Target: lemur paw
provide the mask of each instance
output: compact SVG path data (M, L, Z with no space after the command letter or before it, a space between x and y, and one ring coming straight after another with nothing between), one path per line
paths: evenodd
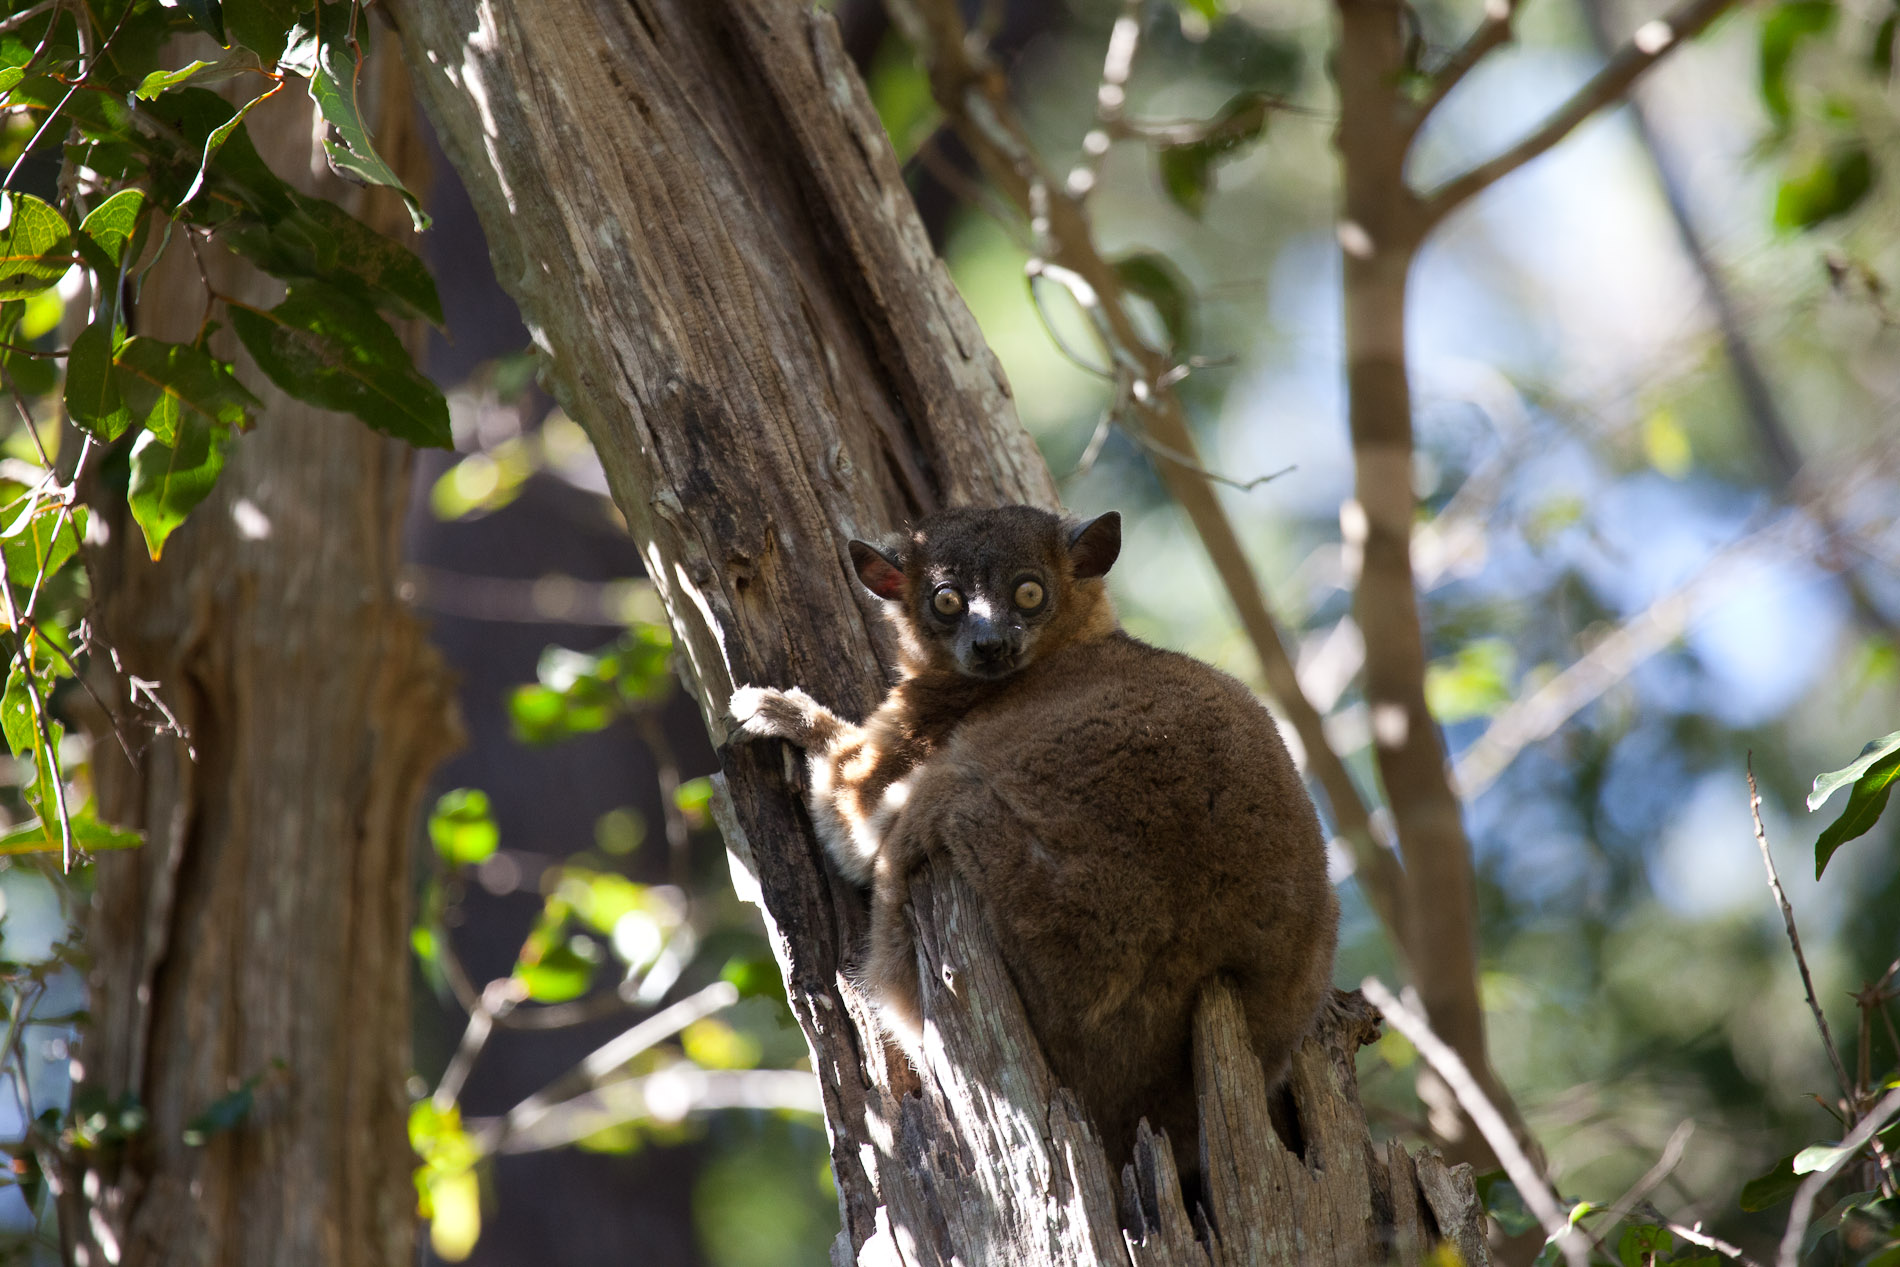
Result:
M809 729L815 702L800 689L784 690L744 685L735 690L730 699L728 712L746 735L762 738L802 739Z

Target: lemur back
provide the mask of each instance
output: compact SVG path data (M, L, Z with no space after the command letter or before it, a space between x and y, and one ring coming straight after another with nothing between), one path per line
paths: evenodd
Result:
M1114 1160L1127 1158L1141 1116L1167 1131L1184 1157L1196 1137L1189 1058L1192 1011L1203 984L1224 975L1238 987L1268 1081L1277 1082L1329 989L1337 916L1318 822L1271 718L1243 685L1201 662L1141 643L1120 631L1100 580L1120 550L1119 516L1075 524L1029 507L944 511L880 546L851 542L853 565L897 625L902 653L899 683L863 727L842 720L798 690L741 689L731 708L748 733L786 738L807 749L814 824L843 873L872 887L871 937L860 973L894 1034L913 1051L921 1028L916 957L902 914L911 871L934 851L946 854L983 900L1013 979L1055 1075L1089 1108Z

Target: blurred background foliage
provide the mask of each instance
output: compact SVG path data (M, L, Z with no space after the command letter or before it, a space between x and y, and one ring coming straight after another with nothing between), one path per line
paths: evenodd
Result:
M1480 869L1485 992L1494 1062L1527 1113L1566 1196L1607 1203L1649 1169L1686 1121L1695 1129L1651 1201L1767 1257L1787 1209L1743 1210L1743 1185L1839 1130L1828 1115L1834 1082L1761 870L1743 772L1749 759L1819 995L1850 1063L1863 1029L1852 997L1900 956L1900 815L1846 846L1817 881L1805 861L1840 803L1809 813L1809 783L1900 723L1900 345L1890 288L1900 276L1900 96L1893 79L1897 14L1890 0L1783 0L1734 13L1643 84L1636 106L1608 114L1456 215L1422 253L1410 299L1430 697L1457 763ZM420 458L408 588L461 677L471 746L444 770L419 855L417 1069L411 1131L434 1257L482 1262L633 1260L743 1267L824 1262L838 1220L802 1040L788 1019L757 914L736 897L715 826L714 757L671 676L669 635L583 435L535 386L532 359L445 162L426 246L448 317L426 367L447 394L456 452ZM1221 494L1298 645L1302 676L1363 786L1374 786L1339 515L1352 486L1344 410L1330 7L1317 0L1161 0L1143 5L1127 114L1147 121L1223 120L1216 134L1113 146L1091 199L1098 239L1192 372L1180 387L1203 452L1233 487ZM1007 370L1019 409L1078 514L1121 509L1127 543L1110 585L1130 630L1263 685L1217 580L1138 444L1104 422L1113 386L1089 367L1086 321L1059 289L1026 282L1027 240L944 137L922 73L869 4L834 5L950 269ZM0 982L17 1097L0 1097L0 1138L28 1132L13 1106L63 1103L84 953L65 939L71 888L40 855L0 856ZM1533 0L1519 17L1517 43L1482 65L1434 117L1413 176L1421 184L1499 148L1599 65L1602 41L1655 15L1602 0ZM1102 0L1003 0L983 6L1033 134L1059 170L1081 153L1116 5ZM15 346L53 347L70 294L62 288L8 306L8 374L50 418L56 378ZM1410 1046L1391 1037L1360 1057L1376 1130L1410 1134L1421 1119ZM1396 969L1342 857L1341 984ZM706 1010L578 1084L559 1081L625 1032L630 1016L696 1000ZM1419 65L1436 65L1481 18L1479 4L1422 0L1410 9ZM45 1257L31 1169L0 1177L0 1221L25 1262ZM138 1130L136 1106L76 1106L54 1126L79 1133ZM48 457L17 423L1 443L0 480ZM0 806L26 824L33 764L16 756ZM1873 1070L1900 1062L1893 1026L1874 1023L1864 1039ZM84 581L73 568L46 601L78 610ZM14 113L0 135L11 164L31 128ZM573 1092L539 1117L517 1111L546 1087Z

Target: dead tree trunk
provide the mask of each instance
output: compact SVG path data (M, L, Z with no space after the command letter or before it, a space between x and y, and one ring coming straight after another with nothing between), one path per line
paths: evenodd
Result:
M413 1260L415 1205L406 1130L409 1025L411 846L424 782L455 736L445 671L396 593L411 458L407 446L283 396L252 370L264 402L255 431L237 442L217 488L153 563L123 507L88 560L98 596L93 625L128 674L153 681L189 737L151 736L131 768L109 738L96 742L100 802L106 817L146 829L144 848L100 859L90 929L94 1026L84 1039L85 1083L111 1097L136 1096L149 1123L121 1152L86 1157L91 1173L67 1178L92 1204L88 1216L62 1206L62 1234L88 1244L81 1263L402 1267ZM189 341L205 308L194 252L176 246L150 274L134 317L138 332ZM260 152L286 180L327 197L353 194L341 181L312 178L310 102L284 99L256 111L248 128ZM213 247L204 250L209 279L225 294L268 305L272 283ZM253 1105L235 1126L191 1143L187 1123L254 1078ZM381 210L354 194L355 210L387 233L408 222L393 195ZM389 118L412 117L400 67L381 85L395 97ZM414 127L384 137L385 154L419 153ZM115 675L105 686L122 702L128 682Z
M458 0L400 0L393 7L425 103L480 212L498 268L546 357L550 386L590 435L672 617L687 679L717 740L727 737L726 702L735 684L801 685L849 714L867 712L882 692L874 625L853 580L842 542L946 504L1056 503L1048 471L1015 418L1006 382L923 234L880 126L827 14L781 0L544 0L530 9ZM1091 1129L1052 1081L970 892L938 863L913 888L930 1056L920 1081L878 1044L842 968L864 930L863 901L825 866L800 804L797 771L777 745L726 747L723 823L741 885L755 886L823 1089L844 1226L833 1256L837 1264L1364 1263L1393 1249L1409 1262L1441 1231L1482 1262L1468 1173L1373 1150L1356 1105L1347 1037L1302 1053L1295 1098L1307 1129L1303 1161L1278 1142L1230 1000L1209 999L1197 1026L1211 1202L1202 1240L1180 1202L1166 1150L1147 1149L1125 1203Z

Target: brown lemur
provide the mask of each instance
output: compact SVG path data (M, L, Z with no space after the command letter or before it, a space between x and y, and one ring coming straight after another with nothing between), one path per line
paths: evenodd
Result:
M871 887L871 931L860 975L894 1036L915 1053L921 1029L917 957L903 916L912 868L941 850L982 899L1029 1018L1055 1075L1090 1111L1116 1168L1129 1157L1140 1117L1170 1134L1177 1158L1191 1169L1197 1136L1190 1067L1190 1021L1201 987L1218 974L1236 985L1269 1085L1278 1082L1329 991L1338 913L1318 820L1272 719L1247 688L1214 668L1122 633L1102 581L1122 546L1118 513L1078 523L1032 507L942 511L878 545L849 541L854 569L895 625L901 648L900 679L862 727L843 720L799 689L740 688L730 710L747 733L792 741L808 753L810 813L829 853L846 877Z

